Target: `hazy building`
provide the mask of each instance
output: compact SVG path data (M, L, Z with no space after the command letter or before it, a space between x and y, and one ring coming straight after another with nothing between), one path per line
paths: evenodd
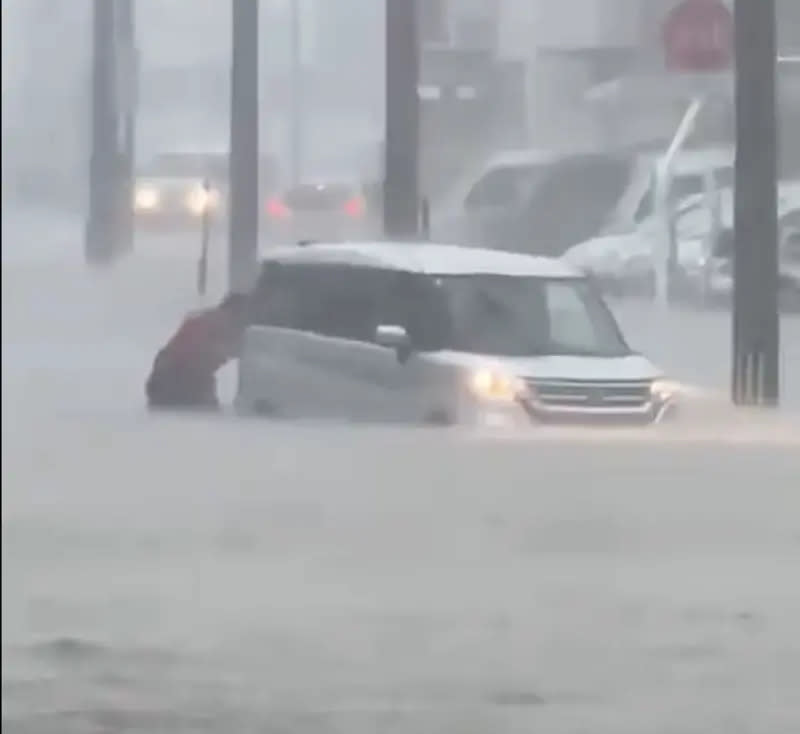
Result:
M582 144L607 141L611 135L615 142L663 137L672 131L693 92L693 80L665 71L662 28L665 17L681 0L423 0L422 11L423 37L430 43L489 48L498 61L516 61L524 65L525 122L530 143ZM777 0L779 45L786 54L800 52L800 0ZM720 87L728 90L715 105L710 105L704 121L708 130L719 128L719 135L729 134L732 114L730 106L730 74ZM783 113L790 116L795 108L787 79L794 73L784 66L780 69ZM730 8L733 0L724 0Z

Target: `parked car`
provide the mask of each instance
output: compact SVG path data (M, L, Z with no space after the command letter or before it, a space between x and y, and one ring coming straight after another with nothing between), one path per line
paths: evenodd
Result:
M694 303L711 305L729 300L732 288L733 216L733 191L729 188L719 192L719 238L712 242L713 214L705 195L694 195L683 200L674 209L671 224L672 235L675 239L678 286L674 295ZM660 223L653 217L649 217L632 233L593 238L569 249L563 257L574 266L594 276L607 292L623 295L653 294ZM780 182L779 190L780 267L785 289L791 290L790 284L796 275L792 245L800 228L800 182Z
M457 188L456 201L444 205L445 211L434 220L433 236L448 241L463 242L534 254L560 256L568 249L593 237L632 233L653 214L655 170L660 154L648 152L575 152L528 150L498 154L492 158L463 193ZM717 187L730 186L733 175L733 154L728 148L684 151L673 161L669 197L674 201L705 191L707 182Z

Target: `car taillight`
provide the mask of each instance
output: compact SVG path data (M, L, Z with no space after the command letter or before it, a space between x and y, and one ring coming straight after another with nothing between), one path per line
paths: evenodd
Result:
M346 214L352 217L359 217L363 215L365 210L365 203L362 197L356 196L344 203L344 210Z
M266 210L270 217L281 219L289 217L291 213L289 209L281 199L277 198L272 198L267 201Z

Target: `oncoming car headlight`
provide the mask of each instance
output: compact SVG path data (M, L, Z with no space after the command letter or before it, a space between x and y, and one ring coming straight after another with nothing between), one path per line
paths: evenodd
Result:
M526 387L523 381L515 377L504 374L495 370L485 368L474 371L469 377L469 388L474 395L482 399L504 402L514 402L526 393Z
M186 205L192 213L199 216L207 211L214 210L219 202L219 195L217 191L212 189L208 190L204 188L198 187L189 192L186 199Z
M673 381L664 379L659 379L652 382L650 390L653 398L659 402L665 402L677 397L681 391L679 384Z
M160 194L157 188L151 187L143 187L136 190L134 197L134 205L137 210L150 210L156 208L160 202Z

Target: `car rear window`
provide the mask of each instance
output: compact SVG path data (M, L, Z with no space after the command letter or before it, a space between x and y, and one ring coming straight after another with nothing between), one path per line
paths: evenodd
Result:
M359 194L352 186L339 184L325 185L304 184L295 187L286 192L284 199L285 205L294 210L321 210L338 209L345 205L347 201Z

